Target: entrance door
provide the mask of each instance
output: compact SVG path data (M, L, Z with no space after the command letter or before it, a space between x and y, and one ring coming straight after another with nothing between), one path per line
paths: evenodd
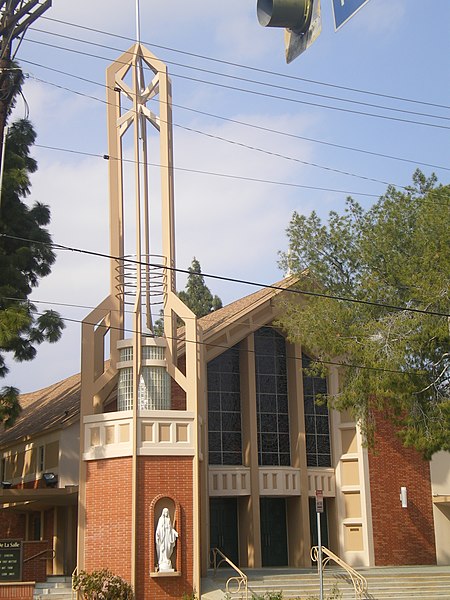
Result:
M309 500L310 525L311 539L311 546L318 546L317 516L316 509L316 502L315 498L310 497ZM322 545L329 548L328 529L327 504L326 498L324 501L324 511L321 515L321 537Z
M238 525L237 498L210 498L210 547L213 548L217 547L233 562L238 566ZM228 566L225 563L221 566Z
M284 498L275 498L261 497L260 502L261 536L262 567L288 566L286 516L286 503Z

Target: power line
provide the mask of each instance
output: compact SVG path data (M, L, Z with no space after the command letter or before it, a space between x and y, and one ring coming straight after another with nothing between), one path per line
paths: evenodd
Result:
M182 167L167 166L156 163L146 162L141 162L142 165L147 167L168 168L176 171L204 175L250 182L259 183L319 191L377 198L380 196L375 194L360 192L355 192L309 185L282 181L269 180L258 178L216 172ZM134 159L119 158L106 154L103 155L41 144L34 144L34 146L47 149L94 157L109 160L121 161L126 163L137 164Z
M208 74L253 84L265 86L285 91L332 100L374 108L418 116L446 120L450 120L450 117L419 112L361 101L308 91L290 87L229 74L184 64L169 60L164 60L166 64L180 67ZM121 49L94 42L36 28L33 28L34 31L73 41L79 42L93 46L110 50L121 52ZM30 39L31 42L42 43L36 40ZM57 46L64 49L66 47Z
M123 257L73 247L53 242L47 242L1 233L0 237L22 241L29 243L53 247L53 248L93 256L115 260L119 262L125 262L138 265L148 266L189 275L200 275L212 279L251 286L260 288L276 290L303 296L317 297L332 300L382 308L403 312L449 318L450 314L438 311L434 311L404 306L400 306L383 303L378 302L323 293L284 287L275 285L271 285L253 281L218 275L201 272L199 273L194 273L188 269L183 269L161 264Z
M450 126L441 125L433 123L429 123L396 117L354 110L346 108L326 105L306 101L247 89L187 76L172 72L171 75L186 80L213 86L225 89L277 100L319 108L323 108L331 110L392 121L447 130ZM26 41L76 54L109 61L109 58L96 55L78 50L67 48L53 44L27 39Z
M395 160L428 167L435 169L447 170L450 171L450 167L428 163L422 161L403 158L358 148L351 147L295 134L266 127L214 114L173 103L172 107L177 108L212 118L266 132L291 138L329 146L336 148L370 155L391 160ZM108 89L108 86L99 82L71 73L27 60L21 59L22 63L28 64L80 80L92 84ZM36 77L35 79L45 84L60 87L65 90L77 94L83 94L81 92L46 81ZM211 134L197 130L189 128L180 124L172 123L176 127L193 131L202 135L211 136ZM108 104L108 102L93 96L86 95L86 97ZM352 176L365 178L365 177L350 173L345 173ZM329 169L329 167L319 167L319 165L314 165L320 168ZM305 161L305 164L312 164Z
M298 81L338 89L395 100L447 109L450 109L450 106L446 105L386 94L365 90L350 87L326 82L322 82L288 74L284 74L269 70L247 65L224 60L209 56L194 53L173 48L166 46L148 42L141 42L147 46L157 48L184 55L229 66L240 68L286 79ZM133 38L85 26L49 17L43 17L43 19L76 28L133 42L137 41Z
M358 365L349 363L313 358L312 361L316 363L332 366L343 367L405 375L412 375L423 374L424 372L419 370L407 371L382 367L378 367L363 365ZM128 327L118 327L108 324L94 322L90 322L85 319L76 319L72 317L63 317L58 316L65 322L90 325L97 328L104 328L130 334L136 334L140 333L145 337L155 337L155 334L148 334L140 332ZM209 348L219 348L225 350L229 350L235 347L222 344L190 340L185 337L171 336L164 334L164 337L169 340L190 344L194 343L201 346L206 346ZM30 304L37 303L50 304L56 306L62 305L68 307L78 307L75 305L71 305L66 303L48 302L33 300L20 300ZM302 357L294 356L286 354L286 359L293 359L297 361L302 361ZM256 354L256 350L247 348L243 350L249 354ZM18 300L18 299L3 297L4 300ZM42 316L44 313L36 311L35 315ZM263 326L275 329L272 325L267 325ZM271 355L260 354L260 356L269 356Z

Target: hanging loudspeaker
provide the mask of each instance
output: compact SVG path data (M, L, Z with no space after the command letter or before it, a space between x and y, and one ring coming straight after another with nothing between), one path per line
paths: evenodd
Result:
M259 22L262 26L275 27L280 27L290 29L297 33L303 33L307 31L310 25L311 21L313 5L313 0L258 0L257 5L257 14Z

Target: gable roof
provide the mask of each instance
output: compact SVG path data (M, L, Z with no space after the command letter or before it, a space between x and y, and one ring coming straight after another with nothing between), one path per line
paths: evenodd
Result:
M206 338L213 330L215 332L232 322L239 317L253 309L257 306L273 298L292 286L298 281L298 277L294 276L288 276L280 281L237 300L199 319L198 322Z
M0 449L9 445L39 434L43 434L71 422L73 417L77 416L80 412L81 374L78 373L45 388L29 393L21 395L19 399L22 410L14 425L7 429L0 430ZM275 297L298 281L298 277L290 276L270 286L259 290L235 301L199 319L198 323L203 332L205 339L216 334L257 307Z

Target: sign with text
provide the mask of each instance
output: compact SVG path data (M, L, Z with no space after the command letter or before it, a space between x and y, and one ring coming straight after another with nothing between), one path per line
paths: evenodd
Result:
M361 8L370 0L332 0L333 13L334 17L335 29L336 31L343 25Z
M19 540L0 540L0 581L21 581L22 559L22 542Z
M316 512L319 513L323 513L324 511L324 506L323 491L321 490L316 490Z

